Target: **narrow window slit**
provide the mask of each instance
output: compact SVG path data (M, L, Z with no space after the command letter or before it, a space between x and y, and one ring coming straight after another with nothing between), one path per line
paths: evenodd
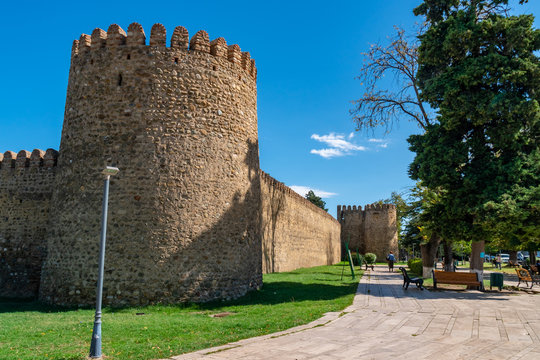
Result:
M180 60L178 58L174 58L174 63L177 64L178 64L178 60Z
M131 59L131 55L129 54L127 54L127 60L130 60Z
M118 86L122 86L122 80L123 82L122 74L119 74L118 77Z

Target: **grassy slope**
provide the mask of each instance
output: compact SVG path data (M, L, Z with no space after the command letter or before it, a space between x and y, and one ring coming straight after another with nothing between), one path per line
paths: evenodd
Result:
M110 359L145 359L160 358L223 344L245 338L271 333L307 323L320 317L327 312L340 310L351 304L359 279L351 280L350 271L346 267L344 279L340 280L342 266L322 266L308 269L301 269L291 272L264 275L264 285L261 290L252 292L236 301L170 306L157 305L138 308L104 309L102 330L103 336L103 353ZM88 354L93 322L94 311L90 309L62 309L49 307L33 302L22 303L18 302L0 301L0 359L84 359ZM213 318L208 315L221 312L231 312L235 314L222 318Z

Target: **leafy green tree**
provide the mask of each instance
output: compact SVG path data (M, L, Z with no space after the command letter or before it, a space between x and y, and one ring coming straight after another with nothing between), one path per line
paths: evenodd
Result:
M416 156L410 167L410 176L431 189L442 189L438 204L447 220L445 226L438 229L444 238L482 241L493 236L511 236L523 240L540 238L540 155L538 146L540 138L540 67L538 57L533 53L540 48L540 31L532 27L533 15L508 16L507 10L508 0L426 0L413 11L425 17L428 26L426 32L420 35L418 81L422 99L438 111L437 121L430 124L424 134L410 136L409 143Z
M326 204L325 201L323 201L321 197L318 197L312 190L308 190L310 191L304 197L315 205L328 212L328 210L329 209L325 208Z

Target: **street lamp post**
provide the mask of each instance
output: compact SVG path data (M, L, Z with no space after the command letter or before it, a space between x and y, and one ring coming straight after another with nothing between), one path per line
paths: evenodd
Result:
M107 167L101 172L105 176L102 209L101 233L100 240L99 266L98 273L97 290L96 309L90 351L90 358L101 358L102 355L101 350L101 318L102 296L104 270L105 250L107 223L108 201L110 176L116 175L119 171L119 169L115 167Z

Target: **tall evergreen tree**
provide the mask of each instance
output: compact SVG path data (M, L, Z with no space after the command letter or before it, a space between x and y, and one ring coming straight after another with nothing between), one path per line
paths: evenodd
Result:
M437 122L432 123L424 134L411 136L409 141L416 156L410 167L410 176L431 189L443 189L439 204L444 208L445 219L454 219L440 227L443 237L453 239L483 240L495 234L514 237L527 241L540 238L540 108L539 104L540 86L540 62L534 52L540 49L540 31L533 28L533 15L508 16L506 9L509 0L427 0L415 9L415 15L424 15L429 28L420 36L418 82L424 100L438 111Z

